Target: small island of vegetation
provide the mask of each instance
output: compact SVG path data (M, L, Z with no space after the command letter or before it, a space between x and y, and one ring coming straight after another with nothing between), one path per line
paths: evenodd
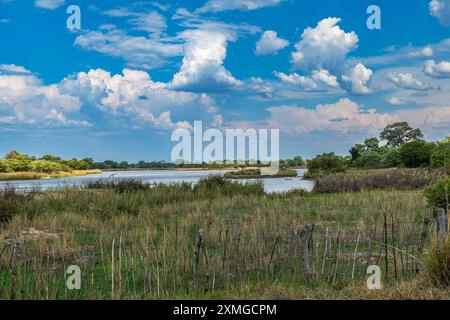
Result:
M297 171L294 169L284 168L280 168L276 174L272 175L262 174L260 168L247 168L237 171L233 171L225 173L225 178L236 179L251 179L270 178L293 177L297 177Z

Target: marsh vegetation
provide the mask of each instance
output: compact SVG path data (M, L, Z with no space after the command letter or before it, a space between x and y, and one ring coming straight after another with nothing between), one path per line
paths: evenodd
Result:
M82 187L42 192L38 190L28 194L17 193L12 186L0 193L2 224L0 243L0 297L6 299L144 299L209 298L450 298L444 282L448 273L442 273L443 265L448 267L448 243L446 251L436 244L434 212L421 190L367 190L350 193L318 194L296 191L283 194L265 194L261 183L243 185L220 177L211 177L193 186L189 184L146 186L137 181L99 182ZM378 264L383 272L383 290L372 291L365 288L367 264ZM79 265L82 271L82 289L73 291L66 289L66 268L71 265ZM307 250L308 263L305 271L305 250ZM305 240L305 226L309 231ZM426 229L426 238L421 236Z

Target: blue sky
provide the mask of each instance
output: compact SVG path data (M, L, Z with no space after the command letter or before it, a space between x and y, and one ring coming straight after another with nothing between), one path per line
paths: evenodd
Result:
M345 154L351 145L371 136L376 136L383 127L395 121L404 121L421 128L428 139L440 139L450 134L450 0L338 0L250 0L244 3L234 0L160 1L128 1L0 0L0 155L14 149L35 155L53 153L67 158L91 156L98 160L169 160L171 147L170 136L175 128L189 128L194 120L202 120L205 127L276 128L281 130L281 157L297 155L308 157L331 150ZM68 5L77 4L81 10L81 30L69 30L66 26ZM381 10L381 30L369 30L366 24L368 6L377 4Z

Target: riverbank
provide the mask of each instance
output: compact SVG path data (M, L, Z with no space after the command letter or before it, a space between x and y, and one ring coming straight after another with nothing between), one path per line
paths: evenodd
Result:
M29 180L35 180L46 179L61 178L76 177L94 174L99 174L103 171L95 169L89 170L83 170L63 171L51 173L33 172L20 172L4 173L0 173L0 181L8 181Z

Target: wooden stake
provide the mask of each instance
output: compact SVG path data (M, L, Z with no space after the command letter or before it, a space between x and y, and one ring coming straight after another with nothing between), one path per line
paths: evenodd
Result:
M194 251L194 290L198 290L200 282L200 274L199 270L200 256L201 250L203 243L204 231L200 229L197 235L196 243Z

